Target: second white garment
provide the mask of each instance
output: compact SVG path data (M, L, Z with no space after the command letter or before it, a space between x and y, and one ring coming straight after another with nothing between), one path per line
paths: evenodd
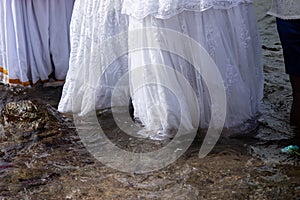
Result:
M260 44L253 4L249 3L241 3L232 7L221 9L211 8L201 12L184 11L166 19L159 19L150 15L142 19L138 19L131 16L121 14L122 2L118 1L76 0L71 25L71 47L70 66L59 107L60 112L72 112L80 115L84 115L96 109L103 109L111 106L111 97L114 90L124 90L116 98L115 105L128 106L128 99L122 97L129 93L129 86L134 86L136 82L141 80L145 83L149 80L154 80L154 84L143 87L135 91L131 89L131 94L135 111L134 116L144 124L146 129L166 132L178 128L180 123L187 129L193 130L200 121L200 128L207 128L211 116L210 109L210 96L201 75L194 70L190 63L176 55L158 50L141 49L137 51L127 47L127 36L146 41L150 39L141 35L133 35L135 29L150 27L157 29L159 33L156 38L149 38L158 42L164 37L168 37L162 29L167 28L188 36L203 46L216 64L222 76L226 90L227 108L225 127L231 128L236 127L243 132L248 120L255 118L258 113L263 94L263 76ZM190 102L192 97L187 94L186 90L188 86L179 84L179 76L175 70L179 71L187 80L196 93L200 112L199 121L194 117L195 108ZM162 79L177 88L175 92L156 84ZM129 79L116 87L117 81L129 71ZM134 73L135 69L146 65L143 72ZM169 67L170 71L153 67L163 65ZM197 52L191 53L197 56Z
M49 79L49 74L54 73L56 79L60 80L64 80L67 74L68 69L70 48L69 35L69 27L73 8L74 0L26 0L26 10L28 22L27 26L28 26L27 40L28 48L33 51L30 55L30 78L34 84L39 80L45 81Z
M263 94L263 78L260 45L253 5L242 3L237 6L226 9L209 9L203 12L185 11L167 19L159 19L151 15L141 19L137 19L133 17L129 17L129 36L132 30L150 27L157 28L158 36L151 39L159 42L164 43L164 37L168 37L167 29L169 29L177 31L190 37L204 47L215 62L223 78L227 99L227 108L225 124L225 128L236 128L237 132L247 129L247 120L254 119L258 113ZM159 84L142 87L137 90L132 94L133 104L135 110L134 115L137 118L149 129L161 130L168 132L173 129L177 129L180 123L186 130L192 130L197 123L196 119L193 115L196 107L190 103L192 96L186 96L186 90L185 86L181 84L175 71L173 73L162 66L168 66L176 70L186 78L194 90L197 96L200 113L200 128L208 128L211 117L211 99L205 82L199 73L186 61L180 57L164 51L143 49L142 51L131 52L129 55L129 66L131 71L140 66L145 66L143 71L139 70L139 76L147 82L151 79L155 81L166 80L171 84L177 84L175 93L169 89ZM140 39L144 41L150 40L146 36L140 35ZM160 65L161 69L156 70L151 66ZM195 52L189 52L195 56L204 56ZM131 76L131 83L134 83L136 77ZM213 79L216 77L209 77Z
M29 86L40 81L47 81L51 74L55 75L55 79L64 80L68 70L69 54L70 49L69 40L69 25L71 18L74 0L22 0L4 0L0 2L0 26L3 30L0 34L0 82L7 84L16 85Z

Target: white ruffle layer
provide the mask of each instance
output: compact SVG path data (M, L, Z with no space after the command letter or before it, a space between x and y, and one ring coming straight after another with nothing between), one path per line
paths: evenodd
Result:
M300 19L300 1L298 0L273 0L272 3L270 11L267 13L269 14L279 18L287 20L296 19Z
M136 0L124 0L123 5L122 11L123 13L134 17L138 19L141 19L147 16L151 15L157 18L166 19L171 17L184 11L196 11L201 12L211 8L218 9L229 9L241 3L252 3L254 0L148 0L144 1Z

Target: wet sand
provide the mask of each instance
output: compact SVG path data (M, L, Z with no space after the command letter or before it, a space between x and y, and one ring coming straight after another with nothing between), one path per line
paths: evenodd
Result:
M76 132L70 116L64 116L55 111L61 94L61 88L54 89L39 87L32 89L11 88L0 85L0 109L9 102L14 102L24 100L31 100L35 106L29 108L31 115L26 116L22 113L9 119L9 109L1 114L7 117L0 120L0 124L12 120L4 126L4 132L0 132L0 199L192 199L300 199L300 174L299 157L280 153L281 148L293 143L293 138L295 131L289 124L289 111L291 104L291 90L288 77L284 72L282 51L275 28L275 18L265 15L270 1L256 1L257 13L262 42L265 78L265 96L263 102L263 110L256 136L230 139L222 138L209 155L202 159L198 158L200 143L196 140L185 154L177 161L164 169L146 174L124 173L107 167L92 157L82 144ZM127 149L134 151L135 142L129 141L127 137L120 140L120 131L115 125L108 111L98 120L105 125L106 131L112 141ZM151 150L159 148L165 144L148 141L142 141L139 148ZM22 116L24 121L12 118Z

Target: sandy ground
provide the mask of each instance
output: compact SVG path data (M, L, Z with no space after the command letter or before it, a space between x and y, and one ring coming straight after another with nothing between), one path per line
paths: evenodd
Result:
M300 176L299 157L280 153L281 148L292 143L295 132L288 122L291 103L291 90L287 76L284 72L282 51L275 28L274 19L266 14L270 0L265 0L255 1L261 36L264 61L265 81L265 96L263 104L263 112L260 122L260 126L255 136L250 137L220 140L212 152L205 158L199 160L198 153L200 144L196 140L187 152L177 161L164 169L146 174L124 173L108 168L91 156L82 144L76 132L70 117L61 115L54 109L58 103L62 88L48 89L40 87L32 89L11 88L4 86L0 86L0 109L8 102L24 100L32 100L33 104L26 104L29 110L16 116L10 116L8 111L2 111L2 116L9 116L12 123L4 126L4 131L0 132L0 199L192 199L300 199ZM112 141L118 143L125 148L132 149L135 144L131 142L126 138L119 140L120 131L115 125L108 113L100 119L100 123L104 123ZM142 141L139 148L159 148L162 144ZM4 124L4 118L0 119L0 123ZM26 121L18 120L22 116Z

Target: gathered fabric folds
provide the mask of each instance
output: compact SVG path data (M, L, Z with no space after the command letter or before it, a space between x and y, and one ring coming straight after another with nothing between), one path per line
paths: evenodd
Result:
M214 101L211 97L213 92L207 84L217 82L217 76L203 77L206 66L202 63L198 66L193 66L193 60L211 60L217 66L217 70L221 77L225 92L226 110L224 127L235 128L239 131L249 128L246 122L257 117L263 94L263 77L260 44L253 5L251 1L242 0L230 1L211 0L193 1L123 1L76 0L71 26L71 47L70 66L59 107L60 112L71 112L83 115L95 109L101 109L113 106L111 102L114 92L120 90L114 98L114 105L121 106L128 106L126 95L131 95L134 109L134 116L149 130L168 132L177 129L181 126L187 130L196 129L199 123L200 128L208 128L211 117L211 108ZM182 42L183 46L178 51L188 56L186 58L173 51L168 51L168 46L171 50L179 41L170 40L170 31L181 35L191 42L199 45L204 51L195 52L188 46L188 42ZM148 43L155 43L156 49L149 48ZM135 45L139 42L143 44L142 49ZM193 3L199 7L186 7ZM152 29L147 32L138 30Z
M246 121L255 118L259 110L259 106L263 95L263 82L262 67L259 36L257 32L256 21L252 4L241 4L229 9L221 10L211 9L201 12L186 11L176 15L168 19L159 19L151 15L141 20L131 17L129 23L129 30L137 28L150 27L160 28L163 36L165 30L174 30L182 34L187 35L204 47L215 62L222 77L226 93L227 107L226 118L224 127L228 128L236 127L238 130L245 129ZM181 95L176 98L164 87L158 85L143 87L132 95L133 103L135 110L135 115L147 126L165 130L177 128L180 122L183 123L180 116L184 116L183 119L188 119L186 124L191 130L192 124L196 124L191 114L195 108L194 104L187 103L191 97L184 95L186 90L183 88L177 87ZM130 68L134 68L140 66L150 65L150 67L146 67L143 74L145 80L150 77L154 77L164 79L176 79L176 74L165 73L163 69L154 71L151 67L151 64L158 64L171 67L181 74L183 74L196 93L198 104L200 111L200 128L208 128L211 117L210 109L212 105L209 92L201 73L195 70L194 66L178 56L168 52L160 51L143 50L137 52L129 53ZM204 55L194 52L189 53L200 57ZM155 39L163 40L158 34ZM152 105L160 105L159 109ZM187 122L191 123L189 126Z
M58 109L62 112L84 113L90 111L90 105L93 105L96 100L96 109L107 108L111 106L111 95L119 79L128 72L128 61L127 57L128 49L127 40L128 20L126 16L121 14L121 0L111 1L77 0L74 6L73 15L70 28L71 49L69 66L69 71L67 75L60 103ZM121 33L125 33L121 41L114 40L113 37ZM129 91L128 81L127 84L121 86ZM120 105L127 105L128 103L121 102ZM123 49L123 53L117 53ZM97 95L94 98L93 94Z
M0 82L4 83L19 84L26 86L30 85L28 74L29 70L29 59L28 59L31 49L28 49L26 36L27 28L25 24L26 22L25 5L25 1L11 0L6 0L4 1L0 1L0 29L1 27L0 36Z
M1 15L0 26L2 31L0 41L1 75L0 82L8 84L28 86L39 81L47 81L51 73L55 79L64 80L68 70L69 56L70 49L69 40L69 26L71 18L74 0L45 0L41 1L37 0L4 0L0 2Z
M27 0L26 7L28 22L28 44L32 50L32 57L30 57L30 76L33 83L39 80L48 80L48 76L53 73L55 78L59 80L64 80L67 74L68 68L70 47L69 40L69 27L73 8L74 0L45 0L41 1L37 0Z

